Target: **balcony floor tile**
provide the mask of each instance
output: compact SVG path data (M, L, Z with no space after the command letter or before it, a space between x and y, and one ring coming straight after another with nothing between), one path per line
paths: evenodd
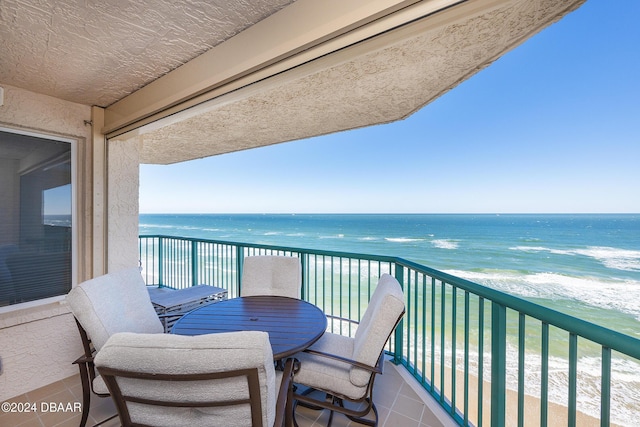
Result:
M378 409L380 426L396 427L400 426L435 427L442 427L442 423L432 414L428 407L407 383L397 370L402 368L395 367L387 360L383 374L376 379L374 398ZM15 402L27 402L36 403L39 409L42 402L68 404L82 401L79 375L73 376L9 400ZM18 427L57 427L78 426L81 414L77 412L37 412L20 414L12 413L0 414L0 425L10 425ZM92 395L92 399L88 425L92 425L116 413L115 407L109 398L102 398ZM296 410L296 418L300 427L317 427L326 425L329 411L315 411L300 407ZM341 414L335 414L333 424L337 427L350 427L360 425L349 420ZM120 425L119 420L116 418L101 425L103 427L116 427Z

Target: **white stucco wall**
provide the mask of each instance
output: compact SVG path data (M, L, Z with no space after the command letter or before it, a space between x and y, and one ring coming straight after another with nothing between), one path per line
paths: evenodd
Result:
M62 379L77 373L77 367L71 364L82 352L80 340L73 318L61 297L44 301L0 308L0 357L2 361L2 372L0 376L0 402L4 400ZM91 107L69 102L6 85L0 82L0 86L4 88L4 105L0 107L0 126L36 132L48 135L61 136L77 140L76 201L77 234L76 245L78 257L74 264L76 276L80 281L85 277L87 266L85 257L90 255L90 249L91 191L92 186L86 177L91 177L91 160L88 156L92 129L83 122L91 119Z
M22 309L9 313L0 314L0 355L2 359L2 375L0 375L0 401L22 394L78 373L78 368L71 363L82 354L82 344L73 318L64 302L53 302L28 309Z
M108 244L107 271L111 272L126 268L138 266L139 257L138 249L139 181L139 156L138 141L136 137L128 139L109 140L107 148L108 156L108 190L107 227Z

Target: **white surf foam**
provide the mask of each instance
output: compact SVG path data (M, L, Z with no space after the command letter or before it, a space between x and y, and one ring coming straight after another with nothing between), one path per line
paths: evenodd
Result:
M553 254L576 256L576 255L589 257L598 261L608 268L626 271L640 271L640 251L608 247L591 246L586 248L576 249L555 249L538 246L517 246L509 249L513 250L528 252L545 252Z
M614 279L605 280L594 277L577 277L553 273L542 273L522 274L518 272L504 271L473 271L449 270L447 273L499 290L526 298L543 298L551 301L558 300L568 300L579 301L592 306L607 309L612 309L635 317L640 321L640 282L632 280Z
M319 236L320 239L340 239L345 237L345 235L341 233L340 234L332 235Z
M615 357L612 361L611 402L611 420L618 425L627 425L628 420L637 418L640 405L640 396L637 392L640 387L640 377L636 374L640 369L640 363ZM577 381L576 386L577 410L599 419L600 408L601 358L584 356L578 359ZM569 364L566 358L550 356L548 360L549 374L547 378L548 384L549 401L567 407L567 392L569 385ZM525 351L524 393L539 399L541 387L541 358L538 352ZM514 346L507 343L506 373L507 389L518 391L518 349ZM478 377L478 352L470 348L469 355L469 373ZM485 352L483 359L484 378L488 381L491 370L491 353ZM456 355L456 369L462 369L464 365L464 354L459 346ZM445 345L445 365L451 369L452 363L450 342ZM434 353L436 364L441 362L441 347L437 342ZM426 354L427 373L430 365L430 356ZM410 354L414 354L415 348L413 344L409 350ZM417 350L421 353L420 345Z
M623 249L608 247L588 247L588 249L576 250L577 254L594 258L601 262L608 268L630 271L640 271L640 251Z
M436 239L431 242L434 247L442 249L447 249L451 250L458 249L459 245L459 242L449 239Z
M401 237L393 238L387 237L383 240L398 243L406 243L424 241L424 239L418 238L413 238Z

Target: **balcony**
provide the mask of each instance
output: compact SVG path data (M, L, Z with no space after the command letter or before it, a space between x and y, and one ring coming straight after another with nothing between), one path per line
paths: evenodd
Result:
M443 425L512 426L547 425L592 426L625 425L625 417L640 415L639 397L620 383L637 384L636 376L640 365L640 341L584 321L400 258L165 236L139 236L139 253L143 276L147 284L175 289L200 284L210 284L228 289L229 298L238 297L243 258L252 255L286 255L300 257L303 268L303 298L318 306L328 315L353 320L360 319L379 276L385 272L394 275L404 287L407 308L405 316L388 344L384 375L376 381L375 400L380 411L381 426L438 426ZM74 403L82 401L79 378L75 376L13 398L14 402ZM0 425L28 426L33 425L59 426L78 425L79 411L39 411L35 413L0 413ZM116 413L110 400L94 398L90 418L96 421ZM327 414L299 408L296 415L301 426L322 425ZM329 323L330 332L352 335L355 331L351 323L334 320ZM341 416L334 419L334 425L351 425ZM116 419L104 426L120 425ZM595 375L590 373L594 366L598 369Z
M378 378L376 388L376 398L380 419L380 426L401 427L438 427L444 425L424 402L430 400L424 392L420 390L420 385L400 368L387 360L383 375ZM63 427L77 427L80 420L80 411L54 411L50 410L42 411L40 405L48 405L53 401L58 406L76 405L83 400L79 376L74 376L10 400L16 402L37 402L37 412L14 414L0 413L0 425L22 427L32 426ZM110 398L102 398L92 397L90 416L87 425L92 425L117 413ZM327 413L298 408L296 412L296 417L300 427L308 427L326 425ZM341 415L335 415L333 425L337 427L354 425ZM119 427L120 423L117 417L101 424L101 427ZM440 413L440 417L446 417L446 414Z
M640 402L616 382L626 374L640 367L640 340L624 335L510 295L441 272L397 257L382 256L155 235L139 237L139 253L143 277L147 284L178 289L199 284L210 284L228 289L229 298L238 297L243 258L252 255L284 255L300 257L303 270L302 298L320 307L328 316L359 321L379 276L384 273L394 275L404 287L407 311L387 346L389 359L387 372L398 372L403 381L402 390L408 387L405 378L418 385L419 393L437 404L436 413L444 412L453 423L460 425L494 426L515 425L613 425L621 423L620 414L640 414ZM393 377L382 375L391 383L377 383L379 402L390 402L398 392ZM329 321L328 331L351 336L355 330L350 322ZM412 419L425 425L439 425L440 421L427 409L425 413ZM407 413L388 403L389 413ZM411 411L422 412L422 402Z

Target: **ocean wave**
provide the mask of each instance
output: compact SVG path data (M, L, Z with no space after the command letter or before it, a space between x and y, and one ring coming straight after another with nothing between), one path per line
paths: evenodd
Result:
M400 243L406 243L423 241L426 239L417 238L413 238L399 237L397 238L385 237L384 240L389 242Z
M634 280L612 279L605 280L598 278L585 276L579 277L547 272L526 274L514 271L470 271L448 270L447 273L508 293L525 298L535 298L544 299L550 302L561 300L569 300L578 301L591 306L616 311L630 315L640 321L640 282Z
M616 358L612 366L611 397L611 415L613 423L624 426L626 421L637 415L637 409L640 402L640 398L636 391L640 385L637 374L640 364L634 361ZM576 395L578 410L595 418L600 418L600 405L599 392L601 381L601 359L597 357L586 356L577 358L577 369ZM549 400L563 406L567 404L567 398L566 394L569 387L569 364L567 359L559 357L549 356L548 365L549 372L547 377L548 385ZM525 393L534 396L540 396L540 385L542 381L542 371L540 355L535 352L525 353ZM517 391L517 369L518 351L515 346L507 344L507 388Z
M172 230L185 231L220 231L216 228L206 228L198 226L182 225L174 225L152 224L140 224L139 228L141 232L151 230L157 229L162 230L167 230L174 231Z
M608 268L630 271L640 271L640 251L634 250L630 250L608 247L594 247L596 246L576 251L577 254L594 258L601 262Z
M459 245L458 241L447 239L436 239L431 242L432 245L437 248L444 249L458 249Z
M574 256L578 255L592 258L603 264L607 268L627 271L640 272L640 251L616 248L612 247L604 247L594 246L578 249L555 249L538 246L517 246L510 248L511 250L529 252L545 252L553 254Z
M154 224L139 224L139 227L154 228L177 228L176 226L172 225Z

